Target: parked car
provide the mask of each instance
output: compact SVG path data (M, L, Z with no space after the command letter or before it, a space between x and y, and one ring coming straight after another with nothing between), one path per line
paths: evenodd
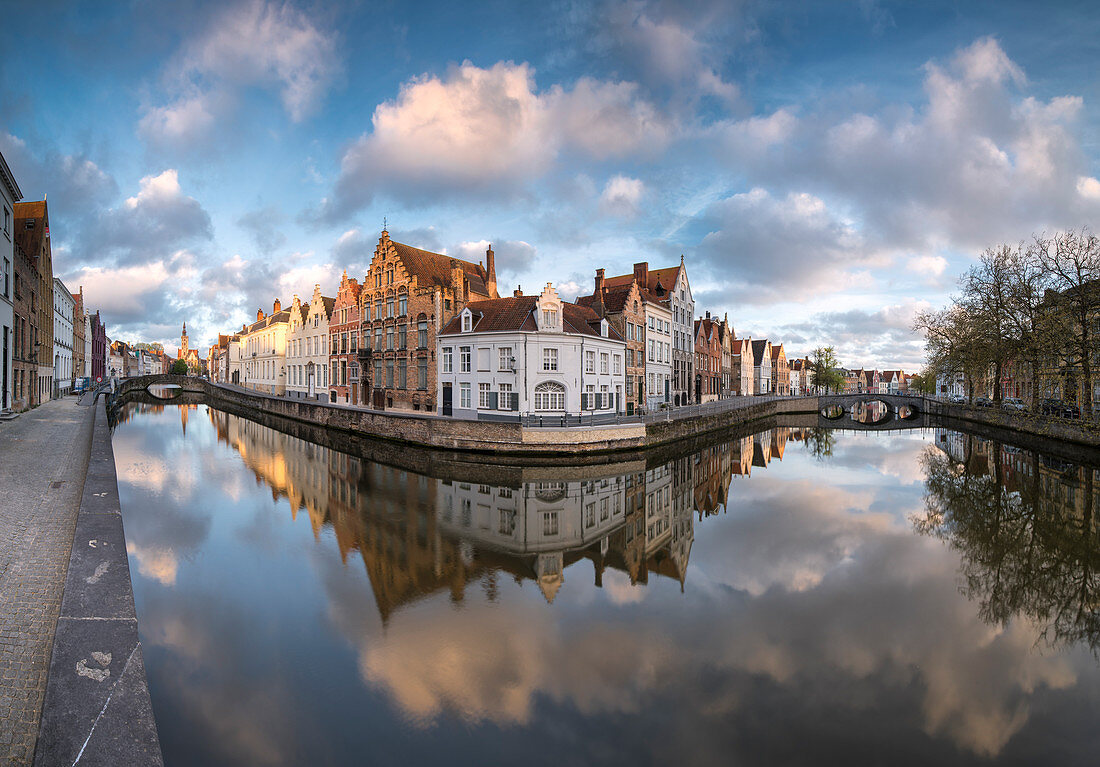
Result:
M990 398L986 397L977 397L974 404L978 407L993 407L993 402Z
M1002 400L1001 408L1008 411L1027 412L1027 407L1021 399L1017 398L1006 398Z
M967 398L963 395L958 394L954 394L949 397L949 402L957 404L966 404Z
M1048 398L1041 401L1039 407L1039 412L1043 415L1076 419L1080 418L1080 407L1075 403L1066 402L1062 400L1053 398Z

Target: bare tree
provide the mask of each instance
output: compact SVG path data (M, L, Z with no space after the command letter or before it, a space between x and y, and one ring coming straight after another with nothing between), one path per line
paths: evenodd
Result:
M1036 237L1034 245L1034 253L1039 265L1050 275L1051 283L1042 303L1044 313L1052 322L1053 340L1060 341L1051 351L1066 363L1066 389L1061 394L1067 400L1075 393L1067 390L1076 383L1076 373L1081 377L1076 393L1081 403L1082 417L1093 419L1093 378L1094 350L1100 333L1096 325L1100 309L1100 239L1085 228L1058 234L1052 238Z
M964 305L957 303L947 309L923 312L917 315L913 329L925 333L929 372L935 375L947 375L963 372L968 389L968 399L973 403L976 381L984 378L988 370L990 357L979 323L973 315Z
M962 294L961 306L968 315L973 331L978 337L993 368L993 400L999 405L1002 398L1001 382L1006 365L1010 363L1017 349L1012 307L1011 286L1019 258L1019 248L1007 245L1002 245L995 248L989 248L981 256L979 260L961 280Z

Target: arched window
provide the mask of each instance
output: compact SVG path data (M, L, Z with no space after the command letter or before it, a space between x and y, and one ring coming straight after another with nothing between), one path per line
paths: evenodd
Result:
M565 409L565 388L561 384L554 382L545 382L535 386L535 411L552 411Z

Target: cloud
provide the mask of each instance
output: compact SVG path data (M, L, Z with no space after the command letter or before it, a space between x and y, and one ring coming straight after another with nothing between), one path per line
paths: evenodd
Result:
M103 211L95 227L95 238L81 246L86 253L114 253L121 264L138 264L162 257L185 245L213 239L213 226L210 216L196 199L182 193L176 169L168 169L155 176L149 175L141 179L139 193L124 200L123 205Z
M286 220L276 206L268 205L248 212L238 218L237 224L249 233L258 250L269 255L286 243L286 237L278 227Z
M707 231L696 250L697 261L719 287L709 290L711 299L722 293L741 302L760 303L773 301L782 296L793 298L800 291L812 289L816 294L840 290L852 284L854 271L882 262L883 256L869 247L858 228L831 210L821 198L805 193L791 193L784 197L776 197L761 187L733 195L710 205L700 218L699 226Z
M315 111L340 74L335 36L316 27L312 17L286 3L253 0L231 5L213 17L204 32L183 45L164 75L170 99L166 105L148 105L138 125L139 134L153 145L162 148L192 148L211 135L217 123L233 112L240 89L255 87L277 92L288 117L298 123Z
M641 180L620 175L616 175L608 181L600 196L599 207L604 214L624 218L634 218L639 212L639 205L645 192L645 185Z
M570 153L597 160L657 151L668 141L672 127L653 105L641 98L635 84L581 78L570 91L557 86L541 92L536 89L533 69L526 63L499 62L486 70L467 62L450 68L444 77L424 74L404 84L397 98L379 105L372 116L372 131L365 133L344 153L333 199L325 200L323 213L331 220L340 219L367 204L375 194L383 193L412 204L453 196L507 197L547 172L559 155Z
M1100 196L1094 195L1078 129L1083 100L1076 96L1058 96L1045 101L1026 94L1027 78L994 38L982 38L957 51L948 63L929 62L924 68L924 102L915 109L905 104L887 105L876 111L846 112L824 102L816 109L804 108L800 117L789 111L766 130L750 120L714 128L716 157L771 190L784 189L811 193L850 209L863 237L878 247L923 252L945 249L978 250L1000 241L1016 241L1042 229L1077 226L1100 215ZM740 143L745 144L745 151L730 151Z
M498 281L506 275L516 276L529 272L536 258L537 252L535 247L525 241L507 240L480 240L463 242L456 247L456 255L460 258L476 263L485 261L487 248L493 246Z

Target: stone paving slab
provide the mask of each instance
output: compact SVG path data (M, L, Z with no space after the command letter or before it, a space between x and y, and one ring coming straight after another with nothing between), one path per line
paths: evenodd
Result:
M93 424L93 409L79 406L72 397L47 402L14 420L0 424L0 765L29 765L33 757L47 680L47 673L89 453Z
M90 451L90 464L96 468L85 481L73 539L61 609L52 651L34 763L38 767L93 765L163 766L163 762L144 669L117 488L114 476L113 453L104 404L95 405L95 424Z

